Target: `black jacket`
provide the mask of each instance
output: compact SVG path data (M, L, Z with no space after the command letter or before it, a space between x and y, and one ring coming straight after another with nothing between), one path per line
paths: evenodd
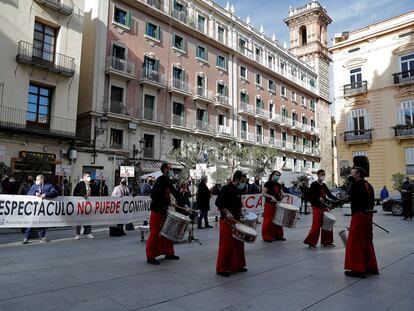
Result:
M325 207L320 201L321 196L324 200L327 196L328 197L333 200L337 200L336 199L332 194L328 188L325 183L319 184L319 182L318 181L314 181L311 185L309 191L309 200L312 206L320 208L324 208Z
M403 201L412 201L412 195L414 191L414 184L410 182L406 183L403 183L401 189L401 190L405 190L408 192L401 192L401 197Z
M199 187L198 185L197 200L197 208L202 211L209 211L210 209L210 203L211 193L208 187L204 182L200 182Z
M88 195L86 185L84 181L81 181L76 185L74 190L73 192L73 196L84 197L89 195L90 197L92 194L92 188L89 194Z
M361 212L373 209L375 204L375 199L374 190L372 186L366 181L361 179L351 184L349 192L351 207L352 215L356 212Z
M184 203L178 192L175 188L171 179L167 176L161 175L163 176L158 177L152 189L151 198L152 199L150 207L151 211L156 213L165 214L171 202L170 194L172 194L176 200L177 205L184 208Z
M236 220L240 219L241 211L242 207L242 203L241 199L242 195L241 191L232 183L231 184L223 186L220 191L215 203L221 213L221 217L225 217L227 216L223 213L223 209L228 209Z

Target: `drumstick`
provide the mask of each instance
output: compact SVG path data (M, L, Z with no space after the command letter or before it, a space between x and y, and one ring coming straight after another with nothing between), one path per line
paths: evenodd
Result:
M187 211L194 212L198 213L198 210L193 209L189 208L188 209L184 207L181 207L177 205L173 206L177 209L177 208L183 210Z

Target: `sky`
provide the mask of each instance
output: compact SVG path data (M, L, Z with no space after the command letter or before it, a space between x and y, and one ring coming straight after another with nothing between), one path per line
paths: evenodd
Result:
M340 33L344 31L351 31L362 27L397 15L414 9L414 0L319 0L318 2L327 9L327 13L333 20L328 29L329 38L328 43L330 46L335 33ZM267 36L272 37L273 33L276 34L276 38L283 44L285 41L289 47L289 33L287 25L282 20L287 17L290 4L293 8L300 7L312 1L309 0L215 0L215 2L225 7L228 1L235 9L235 14L245 21L247 16L250 16L251 22L257 29L260 29L260 25L263 25Z

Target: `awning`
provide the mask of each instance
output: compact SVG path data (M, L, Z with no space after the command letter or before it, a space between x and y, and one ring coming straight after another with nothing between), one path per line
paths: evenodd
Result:
M144 179L144 180L151 176L152 177L157 178L162 175L161 171L159 170L157 171L156 171L152 173L150 173L140 176L140 179Z
M150 171L154 171L161 168L162 162L154 161L148 161L142 160L138 162L138 164L142 169L143 170Z

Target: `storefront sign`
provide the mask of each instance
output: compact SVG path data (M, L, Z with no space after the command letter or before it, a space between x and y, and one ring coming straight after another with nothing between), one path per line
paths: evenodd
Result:
M120 176L123 177L134 177L135 170L134 166L121 166L120 169Z
M66 165L60 164L62 165L56 165L55 168L55 175L58 176L67 176L65 177L71 176L72 166L70 165Z

